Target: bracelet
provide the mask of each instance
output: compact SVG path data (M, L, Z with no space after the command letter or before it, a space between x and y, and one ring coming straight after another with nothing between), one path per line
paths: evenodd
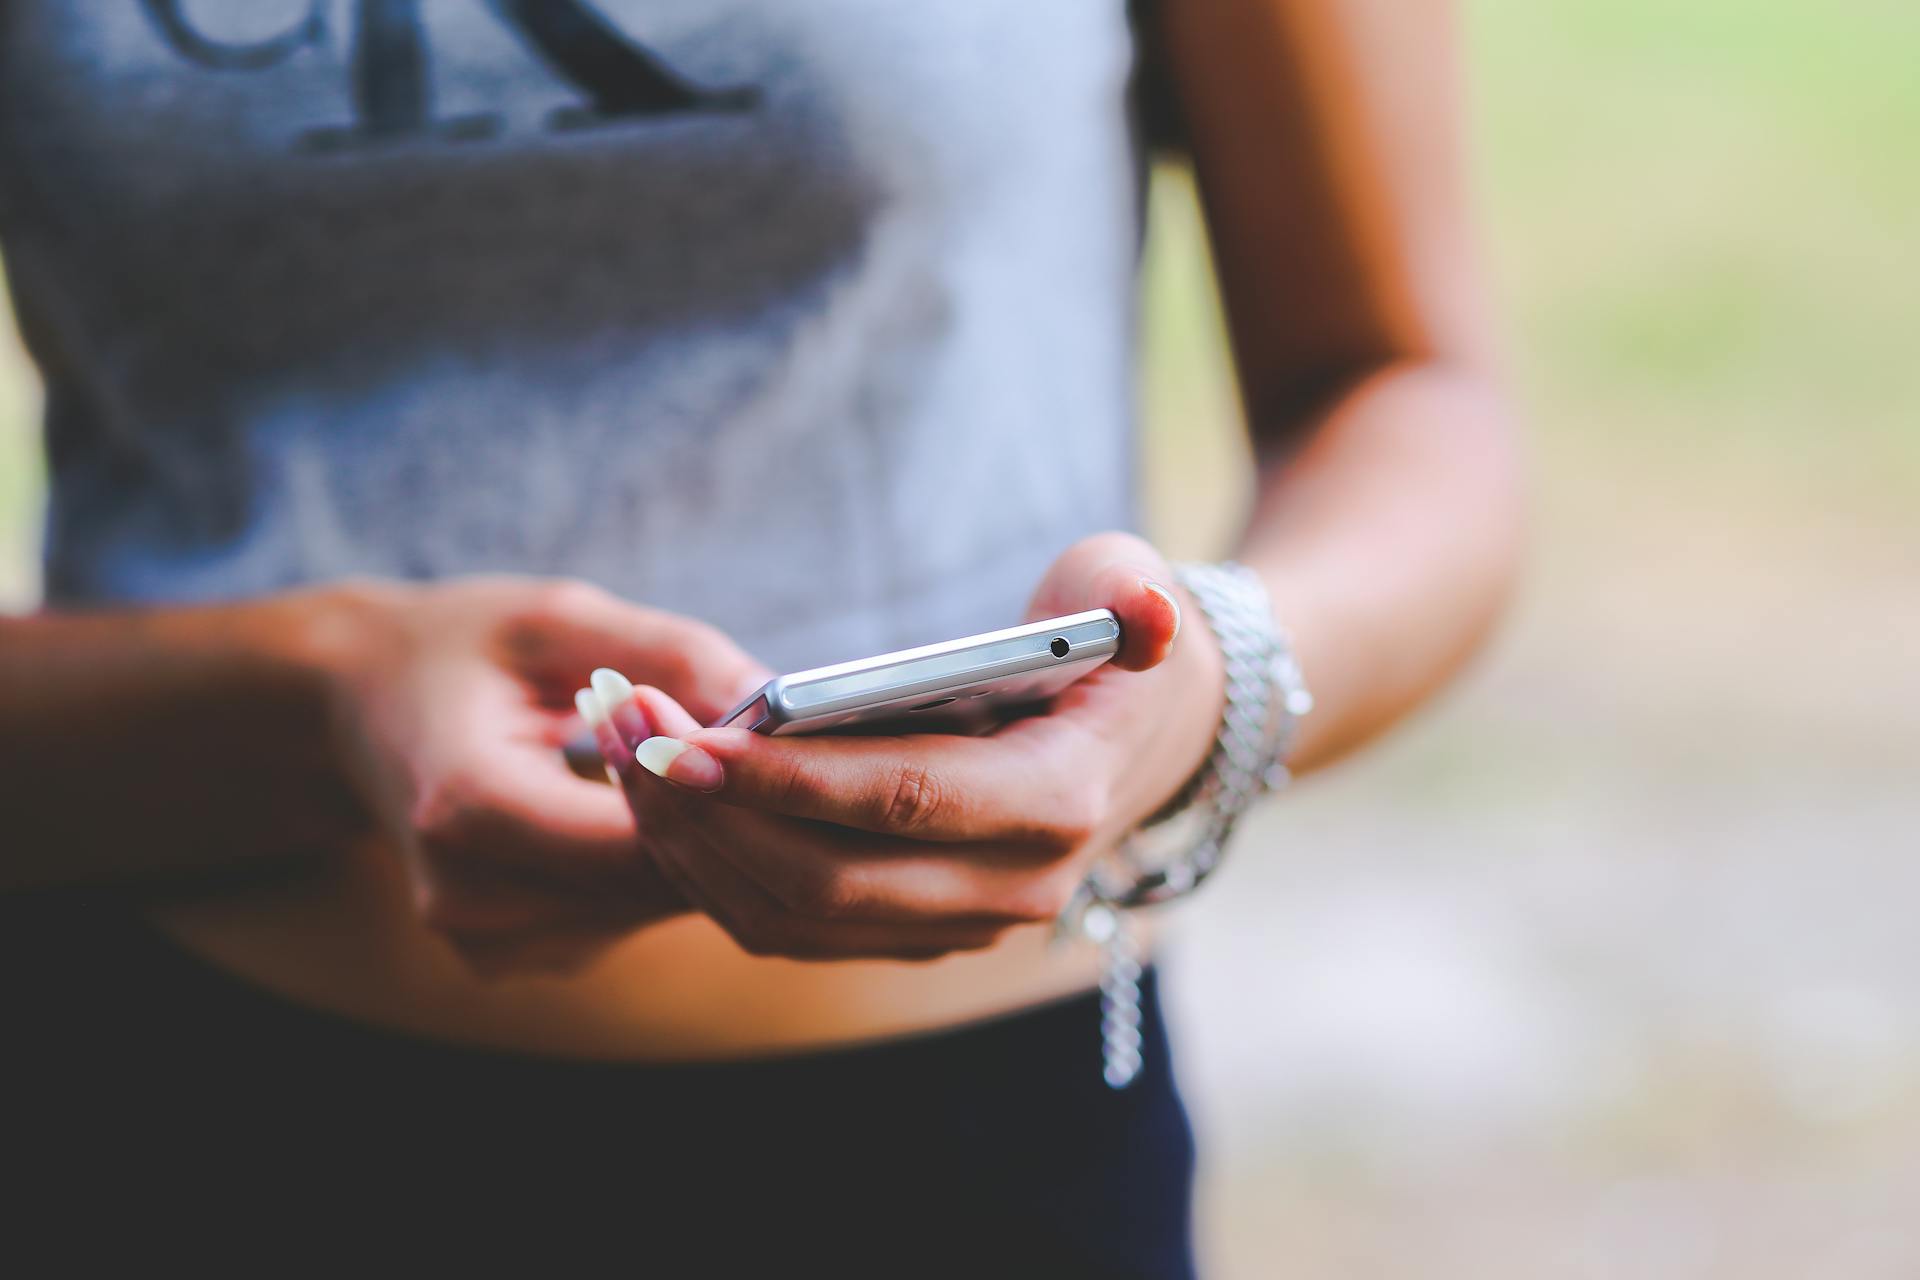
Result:
M1291 777L1285 763L1301 720L1314 705L1286 632L1275 623L1266 587L1247 566L1229 563L1177 565L1174 576L1199 605L1220 646L1225 666L1226 702L1214 747L1196 774L1167 805L1093 869L1056 924L1057 934L1089 941L1102 949L1103 1076L1112 1088L1126 1088L1140 1071L1139 949L1125 911L1188 895L1216 869L1238 820L1257 798L1286 786Z

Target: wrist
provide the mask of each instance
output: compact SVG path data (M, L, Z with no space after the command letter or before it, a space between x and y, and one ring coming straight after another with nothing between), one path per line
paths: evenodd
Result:
M407 647L406 605L419 589L404 583L371 579L351 579L253 600L218 618L208 618L230 642L219 692L208 690L207 701L246 707L244 722L236 725L236 738L278 758L307 777L313 793L329 795L349 834L364 832L375 819L363 766L367 729L362 709L380 671L390 668Z
M1240 816L1258 795L1283 785L1288 776L1284 765L1298 722L1313 706L1286 632L1275 621L1267 588L1249 568L1232 562L1217 565L1191 564L1176 568L1176 580L1213 638L1220 665L1221 710L1212 746L1198 772L1144 829L1125 839L1110 857L1096 864L1055 924L1062 934L1078 936L1102 947L1102 1073L1110 1087L1125 1088L1142 1066L1139 1010L1141 959L1125 910L1171 900L1192 891L1215 870ZM1161 821L1182 829L1172 837Z
M1206 688L1219 689L1200 766L1185 775L1179 788L1146 818L1134 836L1122 842L1113 867L1095 869L1094 895L1113 906L1144 905L1188 892L1210 873L1220 857L1241 814L1262 795L1285 785L1290 778L1286 765L1301 719L1313 704L1286 631L1274 621L1266 587L1246 566L1230 563L1180 565L1175 575L1212 643L1203 652L1217 665ZM1169 827L1180 834L1169 841Z
M1170 655L1157 671L1166 680L1168 709L1154 718L1148 730L1162 762L1155 770L1153 785L1129 815L1128 828L1160 815L1186 793L1212 753L1227 701L1225 658L1218 639L1207 622L1199 602L1187 588L1169 583L1182 615Z
M153 876L321 852L364 831L366 820L335 751L334 661L322 655L341 647L332 605L313 592L202 606L45 612L9 622L0 652L0 681L10 689L0 750L0 806L8 811L17 846L3 870L9 885Z
M1183 617L1174 657L1182 665L1180 687L1192 714L1182 717L1186 727L1182 747L1190 767L1181 780L1182 785L1204 765L1212 750L1228 698L1226 659L1219 637L1209 623L1200 601L1186 585L1175 586Z
M354 687L406 646L405 605L419 589L404 583L375 579L350 579L261 601L255 636L262 650L289 680L308 685L330 697Z

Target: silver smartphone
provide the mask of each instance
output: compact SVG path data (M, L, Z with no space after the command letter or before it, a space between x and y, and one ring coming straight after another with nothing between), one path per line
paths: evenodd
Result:
M718 724L778 735L828 732L969 732L1040 706L1118 652L1121 626L1112 612L1102 608L955 640L775 677L746 699Z

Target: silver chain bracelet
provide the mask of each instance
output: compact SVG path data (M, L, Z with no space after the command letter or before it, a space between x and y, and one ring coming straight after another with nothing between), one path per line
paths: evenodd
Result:
M1094 868L1056 924L1057 936L1082 939L1102 949L1101 1001L1104 1079L1115 1090L1128 1086L1141 1070L1140 946L1126 911L1188 895L1216 869L1237 821L1258 797L1284 787L1291 778L1285 764L1300 720L1314 705L1287 635L1274 620L1267 591L1257 576L1243 564L1230 563L1177 565L1173 576L1197 601L1222 650L1227 700L1213 749L1197 773L1165 807Z

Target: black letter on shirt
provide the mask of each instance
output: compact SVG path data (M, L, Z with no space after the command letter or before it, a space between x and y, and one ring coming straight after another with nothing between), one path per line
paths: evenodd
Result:
M640 116L689 111L719 111L745 109L756 103L759 94L752 87L717 90L704 89L687 81L642 47L629 40L590 7L579 0L493 0L499 15L541 53L550 67L586 93L592 114L602 117Z
M751 86L708 90L687 80L642 46L630 40L584 0L489 0L498 18L553 71L584 93L585 105L555 112L550 128L588 127L611 120L688 112L722 112L748 109L758 103L759 91ZM432 133L447 139L486 137L499 130L496 114L437 121L431 111L428 45L420 17L420 0L354 0L356 16L351 62L354 124L311 129L299 139L301 147L323 150ZM185 0L140 0L151 22L176 53L207 69L255 71L273 68L304 48L326 42L325 0L310 0L306 17L272 38L248 43L218 41L199 32L184 12Z
M428 125L427 57L418 14L418 0L360 0L353 61L354 95L364 134L375 138L422 132Z
M141 0L150 20L177 53L202 67L223 70L262 70L278 64L306 45L319 45L325 38L324 0L312 0L306 18L275 37L252 43L224 43L208 38L195 29L182 10L183 0Z

